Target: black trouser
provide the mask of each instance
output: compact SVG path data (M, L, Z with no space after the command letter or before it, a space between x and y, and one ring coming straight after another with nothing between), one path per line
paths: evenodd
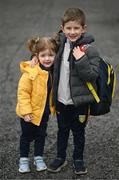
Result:
M77 109L72 105L70 105L66 106L61 103L58 104L59 108L57 114L58 127L57 142L57 157L64 158L65 160L66 156L66 152L68 141L70 130L72 131L73 137L74 147L73 158L74 160L78 159L83 160L83 154L85 142L85 129L86 121L85 123L81 123L79 120L79 116L77 112Z
M43 154L45 142L46 130L47 126L47 122L49 118L49 114L44 114L41 122L40 126L37 126L32 123L26 122L22 119L21 119L20 123L21 121L21 127L22 133L20 137L20 157L28 157L30 148L30 142L34 140L34 156L42 156Z

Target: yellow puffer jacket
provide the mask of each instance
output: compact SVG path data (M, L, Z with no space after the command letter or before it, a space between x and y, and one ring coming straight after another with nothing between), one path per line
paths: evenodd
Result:
M30 61L24 61L26 62L21 62L20 65L21 72L23 73L19 81L18 88L18 94L17 92L18 102L16 107L16 111L17 115L23 118L24 115L29 114L31 113L33 117L32 123L38 126L40 125L44 111L46 103L47 95L47 90L48 72L44 70L42 70L39 66L39 64L35 65L34 69L30 67ZM55 109L52 105L52 91L51 89L50 98L50 108L51 114L53 114L55 113Z

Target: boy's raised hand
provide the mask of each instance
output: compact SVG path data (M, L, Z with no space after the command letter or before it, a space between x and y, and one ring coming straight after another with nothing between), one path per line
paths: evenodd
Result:
M31 114L28 114L24 115L24 121L27 122L31 122L32 120L32 115Z
M74 46L73 52L73 56L74 56L76 60L78 60L83 56L86 54L81 50L79 46L75 47Z
M38 63L38 58L35 56L33 56L32 60L30 62L30 67L34 68L33 67Z

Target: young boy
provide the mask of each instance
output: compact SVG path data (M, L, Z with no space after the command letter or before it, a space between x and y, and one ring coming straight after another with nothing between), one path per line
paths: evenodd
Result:
M95 85L96 80L98 76L99 67L99 63L100 57L96 50L90 45L94 40L94 38L86 32L85 14L81 9L77 8L70 8L65 11L62 21L61 30L58 35L59 49L55 59L54 70L54 86L53 91L54 95L54 102L56 107L57 113L58 128L57 141L57 156L49 166L48 169L51 172L58 172L67 164L66 159L66 152L70 130L72 131L74 144L73 161L74 172L79 175L87 173L87 169L84 164L83 156L85 141L85 134L86 118L81 122L80 115L84 115L88 113L88 104L95 102L94 98L85 83L89 81Z

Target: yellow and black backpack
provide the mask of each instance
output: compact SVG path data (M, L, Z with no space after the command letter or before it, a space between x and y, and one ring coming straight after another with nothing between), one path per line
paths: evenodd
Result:
M116 74L114 70L114 69L110 63L108 63L102 59L100 59L99 73L99 77L98 77L96 82L97 88L97 92L94 88L93 85L89 82L86 83L89 89L93 95L95 99L95 103L91 104L89 108L89 114L95 116L103 115L109 112L110 112L110 108L112 103L112 99L114 95L116 83Z

